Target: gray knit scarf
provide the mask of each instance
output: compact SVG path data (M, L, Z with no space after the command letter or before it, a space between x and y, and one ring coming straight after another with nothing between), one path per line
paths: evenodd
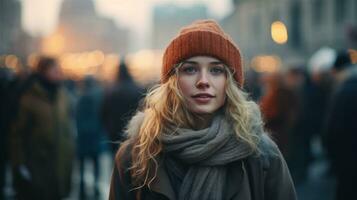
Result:
M174 177L176 195L179 200L205 200L209 199L216 200L222 200L227 176L226 165L230 163L246 157L250 155L252 151L249 145L241 140L238 140L229 121L222 115L219 115L214 118L210 127L202 130L195 130L180 128L173 129L173 128L165 130L161 138L164 146L165 158L165 165L169 176Z

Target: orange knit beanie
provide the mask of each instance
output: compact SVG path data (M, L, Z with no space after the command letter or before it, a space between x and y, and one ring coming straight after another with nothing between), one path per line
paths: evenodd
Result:
M214 20L199 20L188 26L182 28L178 36L172 40L166 49L163 56L163 62L161 78L161 82L164 83L169 79L171 69L177 64L191 57L198 56L212 56L222 61L235 72L234 77L240 87L242 87L244 80L242 66L242 60L239 48L235 45L233 41Z

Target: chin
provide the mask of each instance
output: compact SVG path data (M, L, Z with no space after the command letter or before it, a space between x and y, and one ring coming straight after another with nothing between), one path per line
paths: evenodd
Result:
M218 110L216 109L195 109L191 111L194 113L200 115L210 115L216 112Z
M188 109L193 113L197 114L198 115L210 115L215 113L223 106L213 105L215 106L211 105L197 105L191 104Z
M201 115L210 115L214 112L202 111L198 111L193 113L196 113L194 114Z

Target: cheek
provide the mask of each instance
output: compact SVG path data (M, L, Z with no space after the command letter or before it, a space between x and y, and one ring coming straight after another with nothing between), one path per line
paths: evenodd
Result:
M216 86L216 90L219 97L218 100L219 98L219 102L222 106L223 105L226 99L226 80L224 79L225 80L221 80Z
M183 78L179 78L178 81L178 85L183 96L186 97L191 95L191 93L193 86L190 80L188 79Z
M220 105L223 105L224 104L227 97L226 94L225 89L224 87L221 91L219 97L220 95L219 101Z

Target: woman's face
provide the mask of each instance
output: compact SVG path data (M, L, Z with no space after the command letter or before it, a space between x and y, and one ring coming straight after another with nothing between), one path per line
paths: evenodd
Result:
M185 60L178 70L178 84L182 94L188 106L188 110L194 113L206 115L207 114L212 114L224 105L226 97L225 89L226 79L226 70L223 63L219 60L215 58L206 56L196 56Z

